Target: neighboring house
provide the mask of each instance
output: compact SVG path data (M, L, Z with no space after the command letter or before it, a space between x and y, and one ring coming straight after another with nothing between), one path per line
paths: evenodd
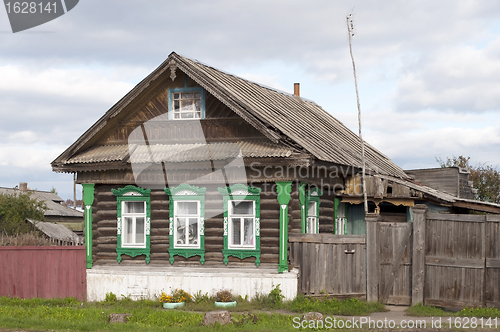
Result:
M42 232L49 241L55 245L66 245L75 246L84 244L83 238L79 236L74 232L70 230L66 227L60 224L51 222L45 222L37 220L30 219L26 219L26 221L32 224L38 230Z
M66 207L61 204L64 200L60 197L52 192L33 190L28 189L27 183L21 182L17 188L0 188L0 194L12 195L20 193L24 193L31 192L31 199L36 199L45 203L48 209L44 212L45 222L56 223L64 226L79 235L83 235L83 212Z
M297 271L289 266L288 233L328 233L361 235L367 234L360 173L362 167L359 137L312 101L300 97L297 85L293 95L278 91L223 72L194 60L172 53L163 63L127 94L52 163L53 171L77 173L77 180L84 188L89 300L101 300L109 292L140 297L152 297L169 288L183 288L189 291L212 292L218 288L231 288L236 294L253 296L259 292L267 292L279 284L288 299L297 294ZM462 199L419 183L375 148L366 143L366 186L370 212L378 213L385 221L406 222L412 219L411 209L418 201L451 207Z

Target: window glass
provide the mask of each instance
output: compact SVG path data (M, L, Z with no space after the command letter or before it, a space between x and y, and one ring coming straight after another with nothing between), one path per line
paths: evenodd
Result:
M185 246L195 247L199 246L199 210L200 201L177 201L174 206L175 222L176 220L175 231L175 247L187 247Z
M202 96L201 92L178 92L172 94L172 103L173 119L184 119L201 118L202 114Z
M307 229L307 232L312 234L316 234L317 232L316 228L317 220L317 203L315 202L309 202L308 207Z
M253 201L231 201L232 213L232 214L237 215L253 215Z
M188 242L190 245L194 245L198 244L198 218L189 218L189 233Z
M128 201L130 202L124 202L124 213L144 213L145 207L145 202L134 202Z
M308 216L316 216L316 202L309 202L308 211Z
M176 211L178 215L196 215L198 212L198 202L177 202L177 208L178 210Z
M255 206L253 200L249 200L245 201L229 201L229 209L228 214L230 218L229 231L230 236L229 239L229 246L235 248L247 248L255 247Z
M232 235L232 244L235 245L240 245L241 243L241 231L240 226L241 222L241 218L232 218L232 230L233 228Z
M176 231L177 233L177 244L185 244L186 236L186 218L178 218L176 219L177 223Z
M124 243L132 243L133 235L133 218L129 217L125 217L124 220L124 234L125 240L124 238Z
M146 214L145 207L146 203L143 201L124 201L122 207L123 228L122 239L122 246L129 247L133 247L137 246L142 247L145 245L145 232Z
M138 244L143 244L145 240L145 218L143 217L137 217L136 220L136 236L135 243Z
M244 218L244 245L253 245L254 243L254 235L253 222L253 218Z

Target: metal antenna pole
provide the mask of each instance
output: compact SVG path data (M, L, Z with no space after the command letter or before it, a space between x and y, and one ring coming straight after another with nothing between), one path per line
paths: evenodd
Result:
M354 25L352 17L352 13L346 16L346 20L347 24L349 45L350 50L350 54L352 62L355 85L358 113L358 117L359 135L361 147L362 167L362 185L364 201L364 206L365 214L368 213L368 208L366 188L365 175L365 163L364 142L362 136L361 115L361 111L359 97L355 64L352 49L352 44L351 39L354 34Z

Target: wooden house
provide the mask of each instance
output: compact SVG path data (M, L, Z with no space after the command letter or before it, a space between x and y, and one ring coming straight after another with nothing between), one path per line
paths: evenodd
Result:
M326 233L359 236L367 234L360 174L362 168L359 137L315 103L300 96L297 84L294 94L284 93L235 76L172 52L165 61L119 101L52 163L53 171L75 173L84 190L89 300L100 300L109 292L137 297L152 297L171 287L211 293L221 288L230 288L236 294L253 296L261 292L267 293L279 284L287 299L297 295L298 273L291 264L289 235ZM366 143L367 190L370 212L378 213L385 221L406 223L411 220L411 209L417 201L455 202L458 198L418 183L378 150Z

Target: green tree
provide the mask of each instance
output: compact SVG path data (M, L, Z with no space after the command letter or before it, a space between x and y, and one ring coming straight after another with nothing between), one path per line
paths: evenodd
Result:
M58 195L58 193L55 187L53 185L50 191L52 193L56 195Z
M7 194L0 194L0 232L9 235L31 232L33 227L25 222L27 218L44 221L44 213L47 208L45 202L30 198L32 193Z
M435 158L441 167L449 167L456 166L468 169L470 171L469 180L473 182L473 187L477 190L476 199L485 202L500 203L500 172L495 168L490 165L486 165L486 163L480 163L475 166L470 166L470 157L458 156L459 157L452 156L454 157L447 157L445 162L440 158Z

